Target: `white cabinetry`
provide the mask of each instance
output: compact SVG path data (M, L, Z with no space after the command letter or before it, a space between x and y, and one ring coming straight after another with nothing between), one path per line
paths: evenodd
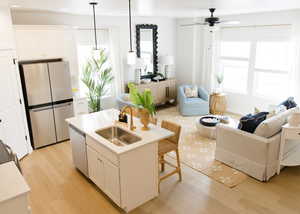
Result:
M21 100L20 95L18 91L17 76L15 66L16 66L13 62L13 51L0 51L0 109L0 138L4 143L9 145L18 156L18 158L22 158L24 156L28 153L27 142L25 137L26 135L26 129L24 117L25 117Z
M28 200L28 194L30 190L26 182L17 168L14 162L8 162L0 165L0 173L1 177L0 188L0 214L31 214L29 207Z
M104 192L118 205L120 205L120 198L119 177L119 168L113 164L111 163L99 153L89 146L87 146L88 166L90 179Z
M11 16L9 8L5 7L0 7L0 46L0 50L16 49L15 48L14 41L14 37L13 33Z
M152 199L158 195L158 167L157 146L156 142L145 145L139 148L125 153L119 154L114 153L92 138L86 136L89 176L89 178L113 201L127 212L128 212L148 201Z
M24 156L29 152L30 148L25 138L27 131L27 127L25 123L26 119L24 108L20 92L20 81L17 66L14 62L15 54L15 48L14 35L13 31L10 11L10 7L0 7L0 138L4 143L9 145L18 156L18 158L22 158Z

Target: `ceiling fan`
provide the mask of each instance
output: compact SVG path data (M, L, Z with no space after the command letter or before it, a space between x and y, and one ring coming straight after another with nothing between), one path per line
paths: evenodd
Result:
M205 18L204 22L201 23L199 22L194 23L190 24L184 24L180 26L188 26L203 25L207 25L211 27L215 26L217 24L230 24L232 25L241 23L238 21L220 21L220 19L219 18L214 16L214 11L215 13L216 8L209 8L209 10L211 14L211 16L206 18Z

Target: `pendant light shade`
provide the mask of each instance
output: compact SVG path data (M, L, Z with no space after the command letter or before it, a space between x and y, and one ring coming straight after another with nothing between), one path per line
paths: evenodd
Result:
M129 51L127 55L127 64L130 65L135 65L136 63L136 53L132 51L133 52Z
M129 39L130 45L130 49L127 56L127 64L130 65L135 65L136 63L136 55L134 51L133 52L132 43L132 23L131 6L131 0L127 0L129 1L129 29L130 41Z
M89 3L92 6L93 10L93 20L94 36L94 43L95 41L94 52L97 52L98 52L99 48L98 49L97 34L96 21L96 17L95 6L99 5L98 4L98 2L94 1L93 1ZM94 53L95 56L96 53Z

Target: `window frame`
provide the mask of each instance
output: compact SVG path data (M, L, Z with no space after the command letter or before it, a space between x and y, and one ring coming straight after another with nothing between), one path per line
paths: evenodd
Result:
M243 95L252 96L257 98L261 98L271 100L277 100L277 98L275 97L265 97L269 95L265 95L258 93L255 89L258 82L256 79L256 74L259 72L265 73L282 74L287 75L289 82L287 85L289 86L288 91L291 92L291 81L292 69L292 65L291 61L289 61L287 70L265 69L256 68L257 48L258 43L263 41L262 40L256 39L252 39L249 41L244 40L246 41L244 42L250 42L250 50L249 57L247 58L243 57L239 57L221 56L221 50L222 46L221 43L227 41L220 41L220 47L217 60L219 68L221 68L221 61L223 60L244 61L248 62L248 71L247 84L247 88L246 92L229 89L224 87L224 91L230 93ZM292 51L290 47L291 47L291 42L293 41L287 41L287 42L289 46L288 54L290 55ZM241 41L237 41L235 42L239 42Z

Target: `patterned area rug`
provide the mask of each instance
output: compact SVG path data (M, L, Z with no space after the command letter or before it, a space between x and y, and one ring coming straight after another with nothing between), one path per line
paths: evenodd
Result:
M180 138L179 150L181 162L190 167L198 171L223 184L231 188L236 186L244 181L247 177L247 175L228 166L214 159L214 155L216 146L215 140L205 138L199 135L195 124L198 117L184 117L180 115L176 107L170 107L158 111L157 117L159 121L166 120L180 124L182 127L181 140ZM170 153L171 158L175 158L175 154Z

